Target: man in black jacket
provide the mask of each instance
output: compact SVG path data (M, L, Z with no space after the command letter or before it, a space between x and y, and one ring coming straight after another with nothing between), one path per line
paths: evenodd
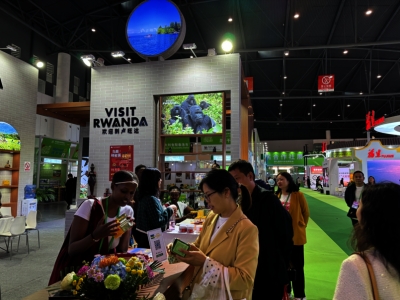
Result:
M349 211L353 208L357 209L360 201L362 197L362 193L366 185L364 182L365 177L364 176L363 172L359 171L354 171L353 176L354 183L348 186L345 192L345 200L348 207L350 208ZM354 227L358 222L359 221L355 218L351 218L352 224Z
M237 160L231 164L228 170L238 183L243 185L248 189L252 199L252 203L250 208L242 207L244 214L258 227L259 233L259 256L252 299L257 300L281 300L283 295L284 287L288 282L287 272L290 255L293 244L293 232L292 221L290 215L282 206L279 200L273 193L262 188L255 183L254 169L250 163L244 160Z

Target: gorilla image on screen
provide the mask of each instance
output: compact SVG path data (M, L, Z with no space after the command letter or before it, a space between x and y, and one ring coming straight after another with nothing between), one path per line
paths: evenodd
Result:
M200 102L199 106L200 106L202 110L204 110L213 105L210 104L205 101L204 100Z
M181 104L182 109L188 114L190 113L190 107L194 105L197 105L196 101L194 97L194 95L188 95L188 96Z
M184 109L180 108L182 107L178 105L175 105L170 111L171 117L169 121L170 126L171 125L178 121L179 123L179 120L182 124L182 128L185 128L187 124L185 120L187 115ZM177 118L180 117L181 119Z
M189 126L193 129L194 134L201 133L203 132L201 131L207 131L211 128L213 128L216 124L214 120L210 117L209 116L204 114L200 106L196 105L194 105L190 107L190 114L187 115L185 120Z

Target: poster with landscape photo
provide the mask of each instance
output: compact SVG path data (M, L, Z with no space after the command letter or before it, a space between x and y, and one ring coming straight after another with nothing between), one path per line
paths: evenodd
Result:
M9 124L4 122L0 122L0 150L20 151L21 147L21 143L20 138L17 131Z

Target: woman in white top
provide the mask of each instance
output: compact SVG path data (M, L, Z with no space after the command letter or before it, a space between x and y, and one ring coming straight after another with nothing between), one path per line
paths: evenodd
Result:
M111 186L112 193L109 197L101 199L89 199L83 202L75 214L71 227L66 237L54 266L53 272L50 279L49 285L61 280L60 272L68 268L78 268L82 265L82 261L92 261L95 254L106 254L116 252L127 253L130 235L130 230L128 230L119 237L114 237L119 227L115 218L124 214L129 218L133 218L133 209L128 205L132 199L138 185L138 179L136 175L127 171L119 171L114 174Z
M364 252L365 256L370 260L375 278L380 299L399 299L400 295L400 238L400 223L398 220L398 213L400 210L400 186L393 183L385 183L369 186L362 195L357 212L357 216L359 223L355 228L352 239L352 244L355 250L360 252ZM346 299L356 300L373 299L373 291L369 274L365 261L358 255L352 255L343 261L340 272L335 292L334 299L339 300Z

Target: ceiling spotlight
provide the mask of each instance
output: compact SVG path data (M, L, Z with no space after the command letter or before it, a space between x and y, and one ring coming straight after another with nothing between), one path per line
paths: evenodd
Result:
M278 114L281 115L281 113Z
M92 32L96 32L96 29L94 28L91 29Z
M310 115L310 113L307 114Z
M384 114L384 116L387 116L387 114Z
M285 93L286 92L282 92L283 96Z
M378 80L380 77L381 79L381 75L377 75Z
M282 77L285 79L287 79L287 76Z
M224 52L230 52L232 50L233 46L232 42L228 40L225 40L221 45L222 48Z
M39 59L36 63L36 65L38 68L42 68L44 65L45 64L41 61Z
M358 94L363 95L363 92L362 91Z
M234 20L231 18L232 17L228 18L228 22L232 22Z
M280 105L281 106L283 106L282 102Z
M287 56L289 55L289 51L284 51L284 55Z
M279 99L279 102L282 102L282 99Z
M313 107L317 106L315 105L317 104L313 104Z
M131 58L127 58L128 61L131 61Z
M350 107L350 104L347 104L347 107Z
M115 51L110 54L114 57L121 57L125 56L125 53L122 51Z
M321 92L318 94L322 95L324 93Z
M95 57L91 54L87 55L81 56L81 58L85 64L86 66L90 67L92 66L92 62L95 61Z
M368 15L372 14L372 10L368 9L366 12L366 15Z
M347 54L348 52L348 50L344 50L343 53L343 54Z
M338 117L340 117L340 114L338 114Z
M297 13L294 15L294 18L297 18L295 19L299 18L300 15Z

